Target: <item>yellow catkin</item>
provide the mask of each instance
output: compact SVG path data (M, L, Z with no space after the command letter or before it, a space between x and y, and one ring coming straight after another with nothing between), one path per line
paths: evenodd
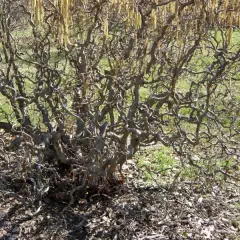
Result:
M36 1L35 12L35 19L36 27L39 27L41 23L41 1L39 0Z
M178 18L178 8L179 4L178 6L178 0L176 0L175 5L174 14L175 12L176 18Z
M180 26L178 16L178 0L176 0L175 4L174 15L175 13L176 27L176 40L178 41L179 40Z
M32 0L31 3L31 8L33 12L35 12L36 4L36 0Z
M170 10L169 8L171 14L175 14L175 2L170 2L169 6Z
M136 12L134 18L134 29L137 30L138 28L138 12Z
M150 25L152 29L156 29L157 23L156 14L154 9L152 9L151 14L151 16Z
M199 31L200 29L200 34L203 34L206 21L206 13L204 7L202 7L201 16L201 23L200 28Z
M223 0L222 7L223 5L223 10L226 11L227 11L228 5L228 0Z
M228 45L231 45L232 37L233 30L232 21L232 17L230 14L229 19L229 24L228 35L227 39Z
M61 7L62 21L60 23L60 43L65 45L69 42L68 37L69 19L69 0L61 0Z
M142 26L142 16L139 12L139 19L138 17L139 22L138 23L140 29Z
M223 21L226 21L227 17L228 2L228 0L223 0L223 6L222 17Z
M178 20L176 27L176 39L180 44L182 42L181 35L180 36L181 30L180 25Z
M167 8L165 4L162 8L162 13L163 19L165 19L167 11Z
M142 26L142 20L141 15L138 11L135 13L135 17L134 24L135 30L140 29Z
M180 40L179 39L179 33L177 29L176 31L176 41Z
M135 23L134 17L135 13L134 9L131 9L129 12L129 22L132 27L133 25L134 27Z
M103 27L104 33L104 35L107 39L108 35L108 21L105 17Z
M214 25L214 19L216 4L216 0L213 0L213 1L209 3L209 12L210 24Z
M127 12L129 9L129 5L127 1L124 5L124 0L122 3L122 8L124 12Z
M38 4L38 0L36 0L35 3L34 12L35 22L36 26L38 26L39 20L39 13L38 9L39 5Z
M134 46L138 45L137 44L137 33L135 31L134 36Z
M149 43L149 39L147 38L146 37L143 48L144 52L147 52L148 50Z
M238 8L238 6L240 6L239 0L235 0L233 6L235 7L233 8Z
M233 9L235 12L233 20L234 22L234 26L239 27L239 23L240 9L240 4L239 0L235 0L233 4Z
M120 13L121 13L122 8L122 4L121 1L122 0L118 1L118 10L117 8L119 14Z
M39 8L40 14L40 18L41 24L43 22L44 14L43 4L43 0L39 0L39 4L40 4Z

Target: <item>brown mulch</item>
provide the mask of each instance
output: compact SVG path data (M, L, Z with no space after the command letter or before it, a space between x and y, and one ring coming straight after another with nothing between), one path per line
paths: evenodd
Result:
M41 200L32 200L28 194L24 195L24 192L17 191L10 183L8 178L2 174L0 177L0 239L10 240L17 239L23 240L26 239L55 239L59 240L72 239L163 239L191 239L198 240L211 239L240 240L240 189L233 184L223 184L221 187L214 183L208 188L203 182L181 182L177 183L175 188L171 189L163 186L148 186L133 173L123 185L113 186L107 192L96 194L86 199L75 199L76 203L65 212L61 213L64 208L69 204L66 201L54 199L47 195Z

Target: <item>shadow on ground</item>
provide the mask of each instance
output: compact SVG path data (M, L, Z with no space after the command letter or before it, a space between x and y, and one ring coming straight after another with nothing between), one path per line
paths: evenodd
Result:
M193 184L191 185L182 183L173 191L168 191L164 189L156 189L135 187L119 186L111 196L104 195L97 195L88 201L81 199L77 199L77 203L70 208L63 214L61 212L68 203L58 202L48 198L44 199L40 209L36 206L40 204L35 202L35 207L25 204L24 199L16 195L8 195L0 205L0 238L12 240L17 239L55 239L59 240L72 239L166 239L233 239L238 239L240 232L240 228L239 224L240 220L239 199L239 190L236 189L222 190L215 186L210 190L203 192L199 192L198 186Z

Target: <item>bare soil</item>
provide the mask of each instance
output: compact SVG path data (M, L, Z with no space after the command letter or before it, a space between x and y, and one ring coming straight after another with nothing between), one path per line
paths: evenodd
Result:
M240 240L240 191L239 186L225 182L220 185L214 183L207 185L203 182L179 181L173 186L147 186L139 176L139 172L133 160L124 170L129 176L124 184L108 186L106 191L92 194L87 198L75 198L74 204L62 212L69 202L62 197L60 193L56 193L54 197L48 194L41 199L31 201L25 187L20 189L17 181L11 181L8 176L2 174L0 178L0 193L1 197L0 208L0 239L9 240L17 239L22 240L29 239L33 240L48 239L66 240L71 239L161 239L191 239L198 240L211 239Z

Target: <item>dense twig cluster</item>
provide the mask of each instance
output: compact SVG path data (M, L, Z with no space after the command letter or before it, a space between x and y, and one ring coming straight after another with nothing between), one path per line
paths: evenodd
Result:
M55 178L63 179L59 174L70 174L69 187L83 183L98 186L104 178L117 181L115 174L118 165L121 172L121 165L138 151L140 146L146 146L160 142L164 145L173 147L183 164L187 160L200 169L202 161L216 164L215 159L237 160L240 156L239 149L239 67L240 53L239 44L229 44L233 29L239 27L239 1L222 6L220 1L216 1L214 6L198 1L126 1L125 6L119 1L82 1L76 9L68 5L69 11L51 1L43 1L41 9L34 12L27 4L20 1L2 1L1 3L0 27L1 41L0 97L1 101L1 116L0 129L14 137L4 149L8 151L27 149L28 160L22 166L35 166L39 171L54 172L53 167L59 166L64 170L53 174ZM222 16L223 11L230 14L229 18ZM214 34L213 25L218 30ZM37 13L37 23L34 17Z

